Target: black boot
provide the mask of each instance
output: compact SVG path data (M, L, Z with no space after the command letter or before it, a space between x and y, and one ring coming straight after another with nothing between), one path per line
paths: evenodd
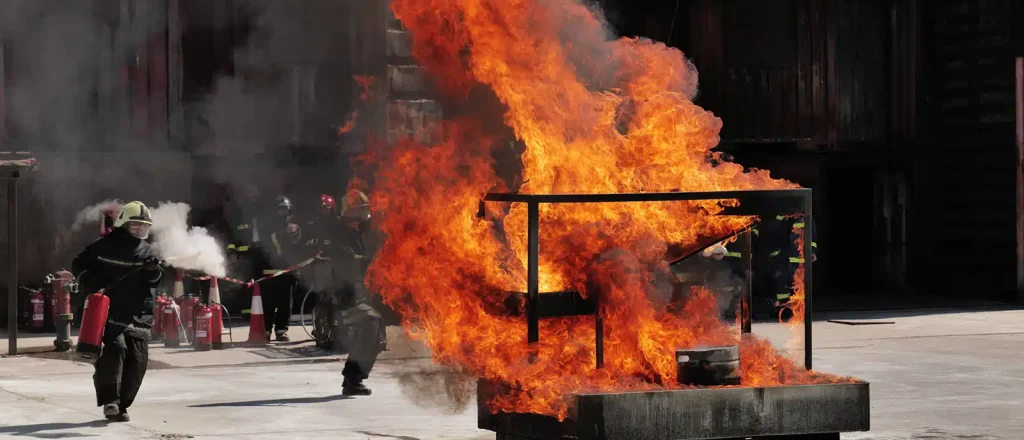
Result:
M343 396L367 396L371 395L372 391L364 385L360 379L359 381L353 380L345 379L342 386L343 390Z

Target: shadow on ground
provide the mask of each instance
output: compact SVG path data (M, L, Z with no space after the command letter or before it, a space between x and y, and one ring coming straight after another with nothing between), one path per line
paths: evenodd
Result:
M94 437L102 434L93 435L74 433L49 433L46 431L56 431L81 428L87 428L92 427L97 428L106 426L109 422L105 420L95 420L95 421L76 423L48 423L28 425L0 426L0 435L7 436L24 436L38 438L64 438L87 437Z
M282 399L274 399L236 402L215 403L192 405L188 406L192 408L237 407L281 406L282 405L323 403L335 401L353 399L349 396L344 396L340 395L317 397L309 397Z
M419 438L407 436L396 436L378 433L370 431L355 431L355 432L372 437L376 438L380 438L402 440L420 440Z
M88 364L92 364L89 362L85 362L78 358L73 350L64 352L58 352L51 348L50 349L39 347L41 348L32 348L23 350L19 350L19 355L33 358L59 360ZM171 368L171 365L160 361L156 361L151 358L148 362L148 368L153 370Z

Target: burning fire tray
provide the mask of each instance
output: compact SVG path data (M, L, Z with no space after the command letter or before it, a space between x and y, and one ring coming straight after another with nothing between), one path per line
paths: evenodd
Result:
M573 397L575 401L568 418L560 423L555 417L528 414L490 413L486 405L498 387L481 379L478 385L478 428L496 432L498 440L545 440L550 439L607 440L632 439L657 440L772 438L817 439L839 439L839 432L869 431L870 424L869 384L864 382L854 383L801 385L765 387L701 388L665 391L580 394Z

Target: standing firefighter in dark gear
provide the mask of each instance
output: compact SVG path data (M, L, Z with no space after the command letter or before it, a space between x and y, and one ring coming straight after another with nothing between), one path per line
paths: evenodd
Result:
M301 230L292 220L292 202L286 197L280 196L275 199L276 216L272 217L270 228L270 246L268 258L270 265L262 270L263 277L275 275L297 262L302 252L300 248ZM265 280L261 286L263 294L265 316L265 326L268 340L273 332L276 340L283 342L289 341L288 332L292 306L292 296L298 280L291 274L282 274Z
M153 290L163 277L160 265L146 241L152 222L149 208L141 202L133 201L122 206L114 225L115 229L87 246L73 261L72 269L84 291L95 292L104 289L110 300L108 319L104 332L102 352L95 364L94 383L98 406L102 406L104 415L112 421L129 421L127 410L135 399L146 372L148 360L148 344L152 327L152 307L147 305L153 297Z
M259 203L257 190L254 186L246 185L232 195L232 199L224 206L224 217L227 223L227 230L225 231L226 253L228 264L228 276L242 280L258 279L265 263L261 250L261 243L268 233L262 232L268 226L260 223L262 219L260 215L263 206ZM231 283L221 285L222 293L227 302L228 309L242 310L250 304L251 289Z
M804 234L805 224L802 216L777 216L775 219L779 227L776 239L771 240L776 243L769 254L772 266L775 314L782 321L788 321L792 316L792 311L787 305L795 292L794 277L797 270L805 261L801 254L802 249L798 245L798 239ZM811 243L812 249L811 262L816 261L816 254L817 244L814 240L816 233L812 227L811 236Z
M350 191L343 200L341 212L342 224L338 234L339 246L333 251L332 260L339 273L341 284L336 294L340 313L338 321L342 323L349 356L343 370L343 395L370 395L372 391L362 383L369 375L382 347L381 340L382 317L369 303L368 293L364 281L371 257L367 253L361 238L370 226L370 211L367 196L360 191Z
M343 339L335 337L339 324L336 320L337 299L335 295L341 283L340 277L335 277L335 264L333 251L342 247L340 233L344 231L345 226L337 211L335 198L328 194L323 194L320 198L317 216L307 224L305 229L307 253L313 255L320 254L320 260L308 269L307 273L311 274L312 288L315 293L314 319L312 335L317 347L342 353L347 353Z

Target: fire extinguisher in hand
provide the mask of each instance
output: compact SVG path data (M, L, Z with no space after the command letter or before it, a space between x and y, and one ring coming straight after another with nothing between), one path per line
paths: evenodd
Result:
M86 361L93 362L100 356L102 348L102 339L109 313L110 299L105 295L105 291L143 268L141 266L130 271L104 288L86 297L78 340L75 349L77 355Z
M86 296L82 322L77 344L75 349L78 356L89 361L94 361L101 354L103 332L105 328L109 311L110 299L101 291Z

